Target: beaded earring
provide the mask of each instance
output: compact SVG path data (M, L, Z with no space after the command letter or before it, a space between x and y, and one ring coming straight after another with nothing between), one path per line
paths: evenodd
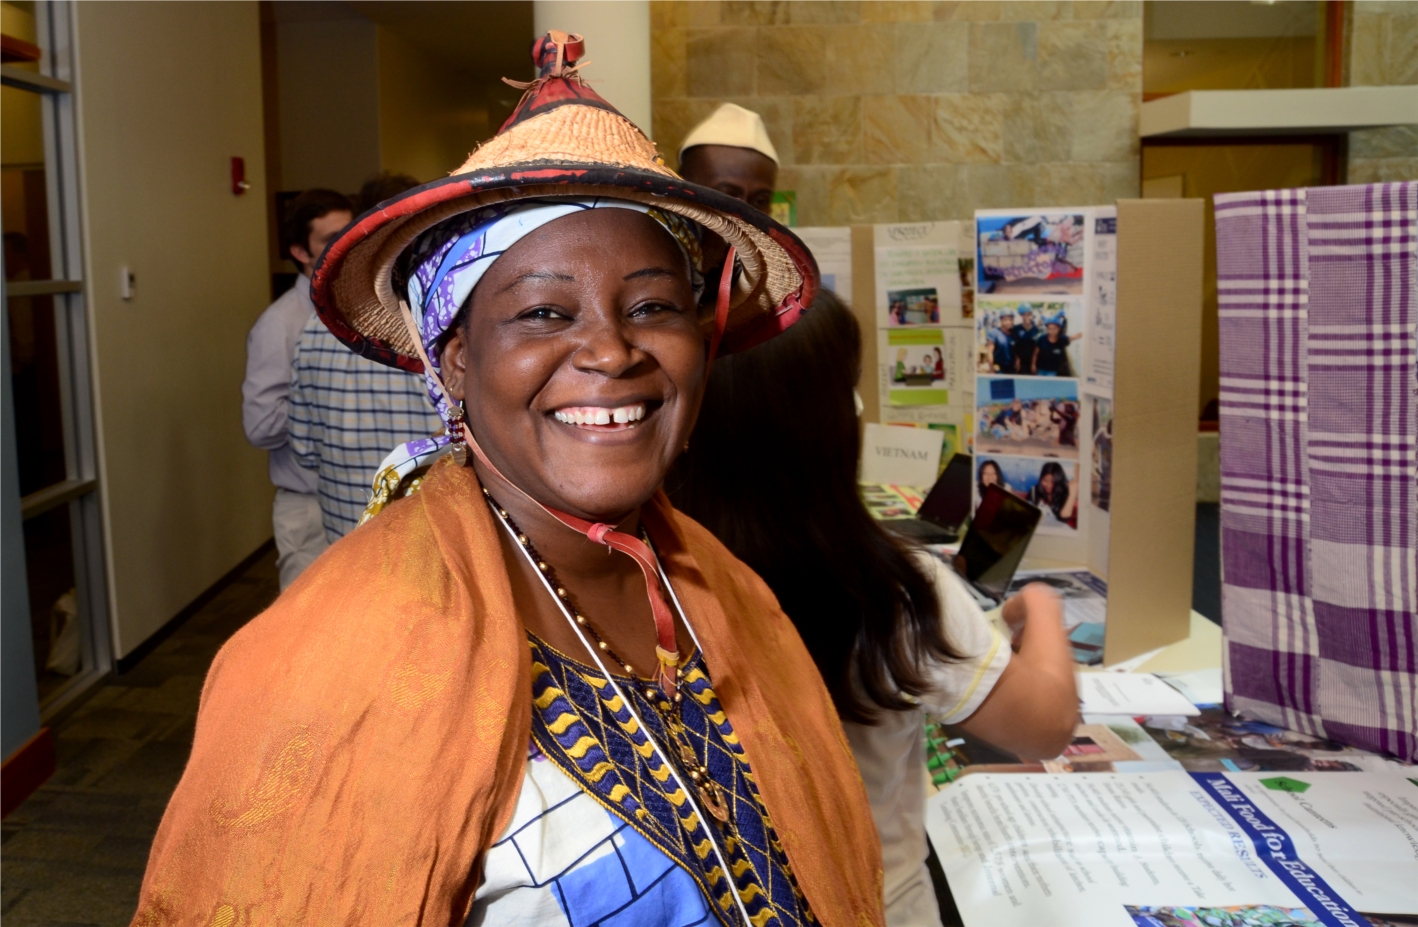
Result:
M464 429L465 413L461 401L452 404L450 417L449 430L451 441L451 456L456 466L461 467L467 466L470 458L469 448L464 439Z

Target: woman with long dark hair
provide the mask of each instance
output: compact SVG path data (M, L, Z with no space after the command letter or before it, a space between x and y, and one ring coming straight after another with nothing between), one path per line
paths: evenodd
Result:
M689 451L681 458L665 484L676 506L703 524L765 580L796 627L826 681L862 774L882 841L887 922L892 927L939 925L939 914L925 863L923 711L1026 759L1057 757L1072 736L1077 704L1071 656L1062 628L1059 600L1044 586L1031 586L1005 604L1004 618L1014 631L1014 649L998 635L959 580L942 562L887 533L871 518L856 490L860 445L853 386L861 367L861 335L852 313L828 291L796 326L761 347L716 361Z
M1028 501L1051 513L1055 518L1071 527L1077 527L1077 483L1070 483L1062 465L1055 461L1049 461L1044 463L1041 469L1039 480L1030 491Z
M988 486L997 485L1003 489L1012 491L1007 483L997 462L989 458L979 463L977 479L978 495L983 497Z

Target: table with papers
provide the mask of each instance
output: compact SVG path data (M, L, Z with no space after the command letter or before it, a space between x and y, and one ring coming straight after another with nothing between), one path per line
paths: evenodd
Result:
M1418 927L1418 768L1364 751L1229 715L1221 706L1220 628L1194 613L1192 638L1117 667L1079 672L1081 724L1064 756L1026 765L928 727L928 777L933 781L925 825L949 894L941 907L966 927L1081 925L1106 927Z

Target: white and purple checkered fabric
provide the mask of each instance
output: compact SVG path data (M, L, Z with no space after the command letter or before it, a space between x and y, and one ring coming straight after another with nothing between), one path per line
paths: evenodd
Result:
M1223 595L1227 705L1251 717L1414 761L1418 756L1418 333L1418 182L1217 195L1215 199L1220 320Z

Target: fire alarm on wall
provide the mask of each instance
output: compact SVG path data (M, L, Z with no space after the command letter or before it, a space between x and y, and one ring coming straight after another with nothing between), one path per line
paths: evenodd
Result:
M244 157L231 157L231 171L232 191L234 195L240 196L244 194L250 189L251 185L245 178L245 170Z

